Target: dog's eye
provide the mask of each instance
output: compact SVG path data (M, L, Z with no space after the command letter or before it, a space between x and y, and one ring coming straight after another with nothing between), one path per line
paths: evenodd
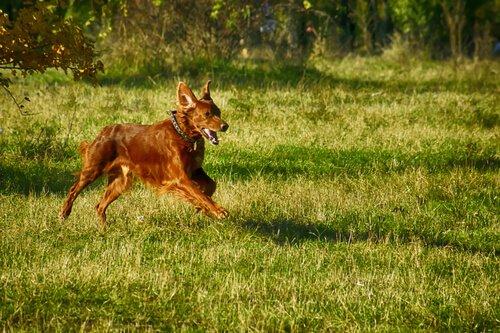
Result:
M208 110L206 113L205 111L205 115L207 118L210 114L210 113Z

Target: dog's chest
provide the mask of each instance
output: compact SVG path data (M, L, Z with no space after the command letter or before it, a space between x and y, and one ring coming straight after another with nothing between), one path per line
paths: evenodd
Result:
M205 152L204 142L200 140L201 141L198 141L191 147L187 150L187 161L186 166L188 170L189 173L199 168L201 168L204 160L204 150Z
M204 159L204 147L194 147L197 148L193 151L194 155L194 163L198 168L202 166Z

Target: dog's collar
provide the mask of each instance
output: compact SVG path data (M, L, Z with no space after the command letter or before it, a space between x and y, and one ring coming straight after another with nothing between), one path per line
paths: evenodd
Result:
M171 112L171 117L172 123L177 133L186 141L193 144L197 142L197 140L190 137L181 129L178 122L177 123L176 115L177 111L173 110L169 112Z

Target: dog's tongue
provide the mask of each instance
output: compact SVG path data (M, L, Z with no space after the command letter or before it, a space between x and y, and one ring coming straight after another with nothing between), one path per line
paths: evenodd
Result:
M203 130L212 144L217 145L219 143L216 132L205 128Z

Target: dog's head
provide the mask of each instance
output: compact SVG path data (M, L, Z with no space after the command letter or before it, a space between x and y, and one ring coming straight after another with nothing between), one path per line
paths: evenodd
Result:
M220 110L213 101L210 95L210 80L205 85L202 92L201 98L198 100L191 90L184 82L179 82L177 93L177 98L179 106L178 113L186 119L189 124L190 130L194 132L194 134L199 134L209 140L212 144L216 145L219 143L217 133L219 131L225 132L229 126L226 122L221 119L221 114Z

